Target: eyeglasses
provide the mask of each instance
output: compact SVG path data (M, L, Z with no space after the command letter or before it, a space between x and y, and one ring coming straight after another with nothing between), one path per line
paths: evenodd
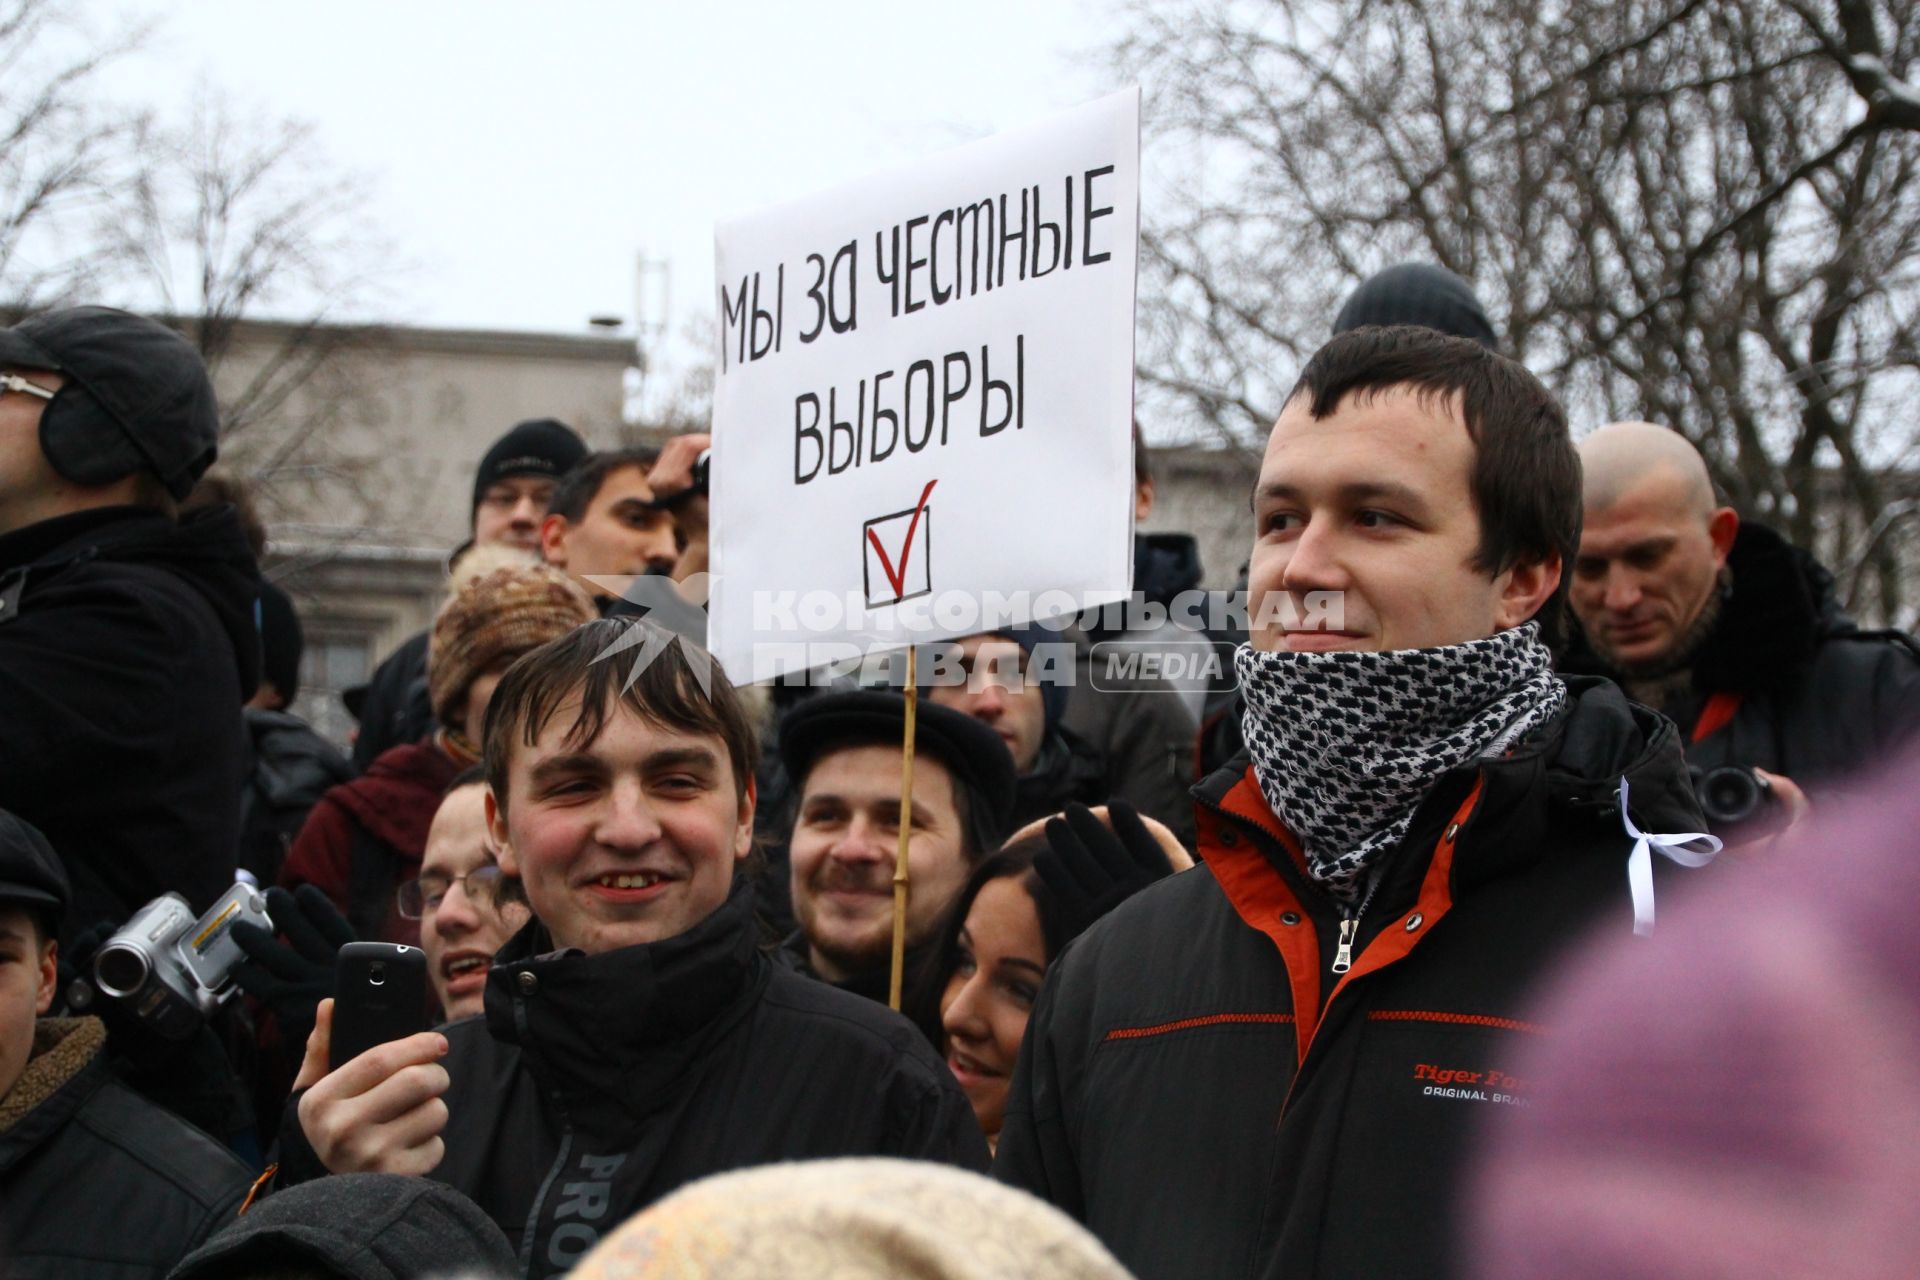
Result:
M403 883L396 892L396 905L401 917L410 920L421 919L427 910L437 910L453 885L458 883L469 899L490 907L496 904L502 872L497 864L486 864L456 878L436 875L425 876Z
M58 391L32 383L17 375L3 374L0 378L0 393L7 391L21 392L45 400L52 400Z

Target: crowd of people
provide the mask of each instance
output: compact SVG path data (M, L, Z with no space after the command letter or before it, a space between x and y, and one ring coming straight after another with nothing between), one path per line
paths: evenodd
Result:
M1723 503L1695 447L1658 423L1599 424L1576 442L1561 404L1500 342L1465 281L1410 263L1361 285L1277 412L1252 493L1241 634L1090 613L942 641L964 679L907 690L874 678L737 687L679 638L698 630L708 541L707 437L599 452L551 418L513 425L477 464L469 529L431 628L398 647L348 700L360 726L347 753L298 720L299 610L259 569L270 535L217 459L218 403L195 349L161 323L98 306L47 311L0 332L0 1276L1004 1276L1887 1275L1915 1269L1910 1142L1794 1143L1817 1125L1899 1133L1920 1051L1920 989L1843 923L1904 901L1920 863L1900 855L1920 721L1920 644L1849 619L1818 559ZM342 948L369 941L418 948L428 1000L410 1031L346 1052ZM1211 684L1090 678L1100 643L1208 645L1225 663ZM1166 602L1202 581L1192 538L1137 534L1134 600ZM1843 1066L1876 1114L1792 1086L1793 1038ZM896 859L908 868L902 989L895 999ZM1135 425L1137 517L1155 500L1149 452ZM1807 1122L1771 1115L1754 1082L1774 1080ZM1581 1199L1578 1231L1557 1220L1561 1189ZM129 950L144 956L138 982L108 976ZM903 805L902 746L911 725L915 773ZM1797 1178L1797 1150L1833 1157Z

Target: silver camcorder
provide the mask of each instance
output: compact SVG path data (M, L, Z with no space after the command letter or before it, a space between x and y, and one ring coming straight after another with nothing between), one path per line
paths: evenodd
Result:
M172 1039L185 1039L237 990L230 978L232 968L246 957L231 937L231 925L244 919L272 933L274 927L258 889L243 881L234 885L207 912L196 919L182 895L170 892L148 903L95 952L94 979L101 992L126 1003L135 1015L157 1032Z

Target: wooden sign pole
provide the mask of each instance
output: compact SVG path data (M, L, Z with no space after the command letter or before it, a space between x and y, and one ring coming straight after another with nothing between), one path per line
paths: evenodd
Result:
M898 841L893 879L894 905L889 1005L898 1012L902 1005L907 915L910 893L908 853L912 825L911 821L916 714L917 710L916 647L909 643L907 650L905 689L905 720Z

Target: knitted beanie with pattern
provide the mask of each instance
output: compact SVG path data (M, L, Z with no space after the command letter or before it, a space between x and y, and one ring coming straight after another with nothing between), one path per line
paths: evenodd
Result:
M474 681L485 673L503 671L512 661L600 616L589 594L562 571L542 564L499 568L472 579L442 607L431 631L427 664L429 696L435 716L442 725L474 731L478 726L463 726L464 702Z

